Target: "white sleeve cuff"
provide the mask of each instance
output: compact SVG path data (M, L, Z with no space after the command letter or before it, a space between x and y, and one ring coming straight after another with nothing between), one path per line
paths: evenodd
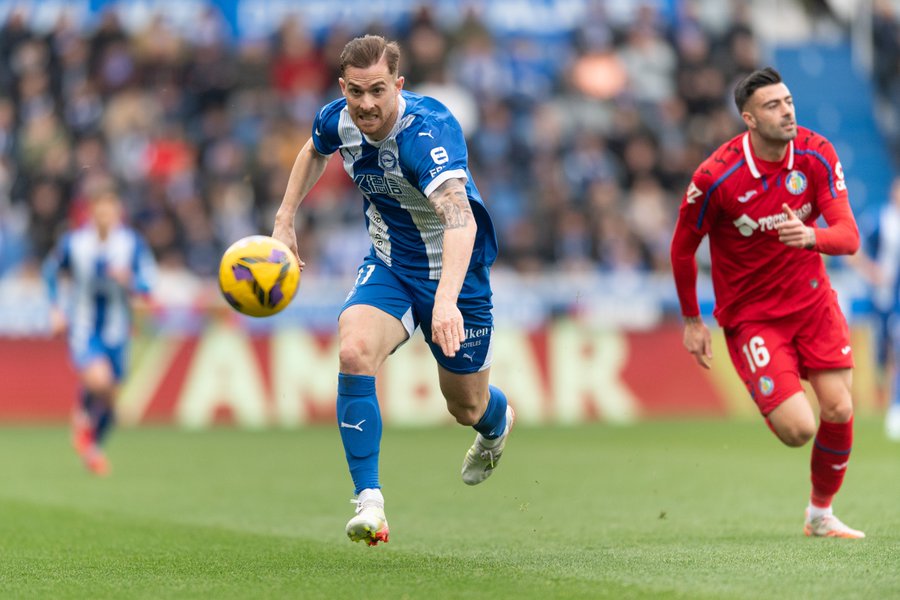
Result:
M468 178L465 170L461 169L446 171L441 173L436 177L432 181L426 188L424 191L426 198L440 185L449 179L456 178L462 179L468 182Z

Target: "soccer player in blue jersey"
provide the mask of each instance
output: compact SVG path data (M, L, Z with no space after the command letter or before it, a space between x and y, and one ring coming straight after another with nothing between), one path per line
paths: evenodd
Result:
M493 327L489 269L498 251L492 222L467 167L467 149L460 126L451 113L437 100L403 91L404 78L398 75L399 47L378 36L368 35L351 40L342 51L339 83L343 96L320 109L313 123L313 136L298 153L272 234L298 252L294 223L298 206L321 175L331 155L339 151L345 169L361 191L367 228L372 242L370 253L363 261L339 318L339 362L337 420L356 495L357 513L346 525L348 538L374 545L389 538L378 471L378 460L382 427L374 377L386 358L420 327L438 365L439 383L449 411L461 425L472 426L478 433L463 462L462 480L472 486L489 478L500 457L515 416L502 391L489 384Z
M102 446L114 422L114 402L119 384L124 374L131 329L132 295L148 295L156 268L152 254L138 233L122 224L122 207L114 187L104 182L90 192L90 221L86 226L66 233L44 263L43 273L51 301L51 330L54 335L68 334L69 349L81 383L80 400L73 414L73 444L89 470L96 475L108 475L109 464ZM61 304L58 283L61 271L66 271L71 279L70 305L66 311Z

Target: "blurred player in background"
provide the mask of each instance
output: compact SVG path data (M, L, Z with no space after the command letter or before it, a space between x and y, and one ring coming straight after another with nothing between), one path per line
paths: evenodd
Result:
M73 413L73 444L89 470L98 475L107 475L110 464L101 448L114 422L114 404L119 384L124 376L132 322L132 295L147 295L156 270L153 256L140 236L122 223L122 206L113 184L104 182L89 192L89 221L86 226L67 232L44 262L43 273L51 301L51 331L55 336L68 332L69 349L81 383L80 400ZM64 310L60 303L58 283L61 271L67 272L72 282L69 310Z
M489 269L498 252L492 222L468 171L466 145L460 125L441 103L403 90L404 77L398 76L399 47L378 36L369 35L351 40L342 51L339 83L344 97L321 108L314 121L312 137L298 153L272 234L298 252L294 221L300 203L320 177L331 155L339 151L345 169L364 196L365 218L372 245L341 311L337 412L338 424L357 498L357 514L346 524L348 538L374 545L389 538L377 465L382 427L374 377L384 361L420 327L438 364L439 382L449 411L460 424L473 427L478 435L464 458L461 477L469 485L478 484L491 475L502 453L515 416L502 391L489 385L493 324Z
M870 296L876 319L876 355L882 389L887 389L890 395L885 424L888 438L900 442L900 371L897 367L897 361L900 356L900 299L900 178L896 178L892 185L890 201L882 208L876 226L863 246L864 250L855 256L853 264L870 285Z
M704 235L709 235L717 322L723 327L732 362L773 432L787 446L801 447L815 435L811 461L812 490L804 530L807 536L862 538L864 534L845 525L832 513L832 500L842 484L851 451L853 424L851 389L853 363L848 328L827 275L820 253L835 255L854 254L859 246L859 233L850 208L842 168L832 144L822 136L797 125L792 97L777 71L768 67L748 75L735 87L735 101L748 130L723 145L699 166L685 194L671 247L672 266L684 320L684 346L707 369L712 358L710 333L700 316L696 293L697 268L694 254ZM820 408L819 426L801 385L800 378L809 379ZM829 227L817 229L815 221L822 214Z

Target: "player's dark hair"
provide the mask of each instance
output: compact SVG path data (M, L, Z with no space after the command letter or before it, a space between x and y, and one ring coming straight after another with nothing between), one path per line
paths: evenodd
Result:
M734 89L734 100L738 110L742 112L746 103L752 96L757 89L782 82L782 78L778 71L771 67L765 67L765 68L754 71L739 82Z
M391 74L397 77L400 54L399 45L393 41L389 42L381 36L375 35L366 35L355 38L346 44L340 56L340 75L343 76L347 67L352 67L364 69L377 64L384 55Z

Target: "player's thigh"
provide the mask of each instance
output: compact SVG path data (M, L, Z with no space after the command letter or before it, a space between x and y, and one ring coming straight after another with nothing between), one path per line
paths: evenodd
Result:
M440 345L433 342L431 334L431 316L438 281L418 280L410 283L415 299L415 313L421 317L421 327L426 341L440 367L452 373L463 374L471 374L490 369L493 353L493 320L490 282L488 268L469 270L457 300L457 305L463 319L465 337L458 352L452 357L445 356Z
M730 357L737 372L762 415L766 416L781 404L803 389L800 382L799 361L797 353L792 343L793 331L784 325L761 322L753 322L726 329L725 335Z
M438 365L440 387L446 401L448 410L462 425L474 425L484 413L489 397L489 368L481 371L469 373L454 373Z
M417 320L412 307L413 299L403 282L385 265L376 259L367 258L359 269L358 276L343 305L339 319L340 354L342 369L347 368L358 374L373 374L389 354L410 337L417 326Z
M389 355L410 336L400 319L376 307L364 304L355 304L346 308L341 314L339 320L340 355L341 371L353 374L374 374Z
M766 416L777 436L787 445L797 447L804 445L815 433L815 417L805 393L801 390L783 401Z
M809 372L809 380L815 392L820 408L821 417L824 421L843 423L849 421L853 414L852 390L852 369L841 369L817 370Z
M479 406L487 400L488 394L490 369L471 373L454 373L438 365L439 382L442 393L448 403L458 404L462 406Z
M833 292L819 303L805 311L802 326L798 327L795 344L800 360L801 374L815 370L849 369L854 366L849 328L846 320L837 302L836 296Z
M99 393L107 393L114 389L118 379L116 365L112 359L120 353L112 353L97 336L93 336L83 344L76 344L72 349L73 358L82 386L90 392Z

